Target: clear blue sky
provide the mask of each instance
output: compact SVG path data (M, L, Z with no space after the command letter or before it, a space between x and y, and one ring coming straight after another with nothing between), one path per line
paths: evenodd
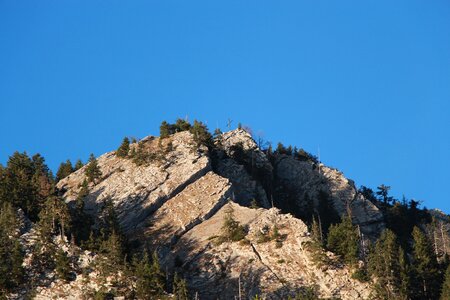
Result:
M125 135L140 137L158 133L159 122L187 116L205 121L213 130L217 123L224 130L227 118L247 124L256 132L262 132L267 140L300 146L315 154L319 145L323 162L340 169L357 183L373 187L383 183L391 186L394 195L422 200L427 207L439 207L450 213L450 4L449 0L419 1L171 1L22 1L0 0L0 161L3 165L15 150L42 153L53 170L66 158L87 160L90 151L97 155L116 148Z

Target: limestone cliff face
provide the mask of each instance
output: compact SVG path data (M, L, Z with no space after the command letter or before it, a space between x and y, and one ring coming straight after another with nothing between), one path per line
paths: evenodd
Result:
M311 200L313 207L318 207L319 194L323 192L329 197L339 215L344 215L350 210L355 224L360 225L362 232L369 237L376 237L384 228L384 222L382 214L377 207L358 192L353 181L346 178L339 170L327 167L322 164L318 165L309 161L301 161L287 155L274 155L271 160L258 148L256 143L246 131L237 129L224 134L222 144L226 155L235 159L224 159L219 164L219 173L230 178L236 188L236 198L239 203L247 204L250 198L260 199L261 207L271 207L273 201L285 210L291 212L305 211ZM243 154L236 160L236 145L243 149Z
M241 292L247 299L257 294L268 299L283 299L307 286L316 286L323 297L335 296L344 299L364 299L370 295L369 286L352 279L350 270L342 266L319 268L313 263L311 254L306 246L310 240L307 226L299 219L289 214L283 214L276 208L268 208L282 200L273 199L273 191L279 183L290 190L297 210L302 209L306 193L313 200L321 189L330 194L335 209L341 214L351 207L354 220L367 234L373 234L383 227L382 215L372 204L357 193L353 183L336 170L322 166L319 171L309 162L302 162L290 157L280 155L271 160L261 151L248 133L243 130L235 130L223 134L218 146L221 150L213 155L206 147L195 148L192 135L188 132L177 133L164 140L150 136L141 142L147 150L164 155L157 160L138 166L130 159L117 157L113 151L98 157L98 163L103 175L96 183L90 185L90 193L86 199L86 207L92 213L96 214L105 201L110 200L116 208L120 222L130 239L149 245L158 251L164 268L171 272L179 272L185 277L191 290L199 293L200 299L231 299L239 293L239 280L241 284ZM220 235L224 212L230 199L236 217L248 230L246 243L234 242L215 243L215 237ZM83 168L59 182L57 186L68 202L75 200L85 176ZM282 240L260 242L260 233L276 226ZM247 207L253 199L258 201L260 209L251 209Z
M98 164L102 173L102 177L97 184L91 186L89 195L86 201L87 208L94 212L105 200L112 200L117 210L121 224L126 232L132 232L167 200L175 196L189 185L208 173L211 169L210 159L203 148L198 151L194 151L192 136L187 132L181 132L164 141L160 147L158 138L148 137L142 141L148 151L158 153L170 142L172 142L172 150L164 154L164 158L147 165L138 166L130 159L118 158L113 151L98 157ZM63 196L69 201L75 200L85 176L85 166L58 183L57 187L64 192Z
M366 299L370 293L370 287L352 279L350 271L342 267L331 267L321 268L316 266L312 259L312 255L307 246L311 240L308 234L308 227L300 220L295 218L288 214L282 214L276 209L249 209L232 202L235 217L239 222L247 227L248 233L245 242L226 242L219 245L214 244L214 237L220 235L224 215L228 207L224 207L211 218L195 227L181 238L171 255L177 258L188 257L178 269L185 274L189 284L197 288L202 299L232 299L239 294L239 281L241 286L241 293L244 299L248 299L257 294L268 299L286 299L296 291L301 291L302 287L317 286L322 297L338 297L344 299ZM275 225L278 229L280 238L278 242L274 240L260 242L261 231L267 228L272 229Z
M276 158L275 163L275 174L276 180L275 185L282 186L287 188L291 198L300 210L305 208L308 204L305 200L312 201L317 208L320 191L329 196L335 208L339 215L343 215L350 211L352 215L354 223L360 225L362 232L369 236L375 236L380 233L384 226L383 216L380 210L371 202L358 192L353 181L348 179L339 171L320 164L320 167L308 161L299 161L285 155L281 155Z

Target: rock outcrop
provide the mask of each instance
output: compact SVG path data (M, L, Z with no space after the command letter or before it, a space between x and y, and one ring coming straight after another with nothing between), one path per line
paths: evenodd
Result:
M98 164L103 175L97 184L91 186L90 193L86 200L87 209L95 212L101 204L108 200L112 201L118 212L121 225L126 232L131 232L149 216L169 199L175 196L190 184L208 173L211 169L210 158L202 151L194 151L192 135L188 132L181 132L166 139L160 146L158 138L149 137L141 141L149 152L159 153L163 151L168 143L172 143L172 150L164 154L163 159L144 165L138 166L130 159L118 158L113 151L98 157ZM63 196L69 202L75 200L85 177L85 166L59 182L57 187L64 192Z
M346 214L350 211L352 215L354 223L359 225L363 233L371 237L376 237L384 227L384 219L381 211L361 194L357 190L353 181L349 180L338 170L327 167L322 164L320 166L308 161L299 161L290 156L280 155L275 159L275 185L279 187L283 187L287 188L290 199L293 199L299 210L306 209L307 201L312 201L314 206L317 207L320 193L324 193L332 202L334 207L340 216Z
M218 245L214 243L214 237L220 236L224 215L228 207L224 207L211 218L195 227L181 238L173 252L175 259L186 258L179 268L186 276L188 283L199 291L200 299L232 299L239 294L239 281L241 288L241 294L244 299L249 299L256 295L269 299L285 299L294 295L295 291L301 292L305 287L316 287L322 297L338 297L344 299L366 299L371 291L367 284L363 284L351 278L350 271L344 267L337 267L319 268L311 259L312 255L307 246L311 241L307 226L301 221L287 214L282 214L276 209L251 209L232 203L235 219L248 228L248 233L244 242L226 242ZM279 241L272 240L260 242L261 231L265 228L273 229L275 225L278 229L279 235Z
M156 137L148 137L140 142L147 152L158 153L158 158L138 166L129 158L119 158L112 151L97 158L103 177L89 187L89 195L85 198L86 208L92 214L98 214L105 201L111 201L116 209L120 223L129 239L157 250L165 271L181 273L185 277L191 291L196 291L201 299L231 299L241 293L245 299L258 295L270 299L282 299L308 288L315 288L322 297L339 297L343 299L364 299L370 295L370 287L351 278L352 271L344 266L319 267L313 260L308 245L311 241L306 224L292 214L285 214L276 208L270 208L284 199L274 199L274 191L278 185L288 190L295 206L292 212L303 209L306 193L310 199L317 199L319 191L326 191L331 197L334 208L342 215L350 207L355 221L366 234L375 234L383 227L382 216L378 209L358 193L352 181L347 179L338 171L321 165L320 170L311 162L298 160L285 155L277 155L269 158L256 144L248 133L243 130L235 130L223 134L214 155L205 147L196 148L193 137L189 132L180 132L162 140ZM215 242L221 234L224 215L231 198L235 217L246 229L246 238L240 242ZM62 179L57 186L68 203L75 200L85 179L85 167ZM276 227L278 232L277 240L261 241L261 234ZM61 283L56 284L59 290L70 291L82 281L78 276L70 288ZM254 198L262 208L252 209L247 207ZM53 293L48 288L40 294L49 296ZM138 144L132 144L131 149L137 149Z

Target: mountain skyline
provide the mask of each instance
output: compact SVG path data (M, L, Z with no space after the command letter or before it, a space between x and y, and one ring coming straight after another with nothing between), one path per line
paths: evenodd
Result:
M225 131L228 118L233 119L232 128L240 122L276 145L277 141L298 146L316 155L320 147L321 161L342 171L357 184L375 188L381 184L392 186L391 194L400 199L402 195L422 201L425 206L450 212L447 193L450 145L450 6L447 1L436 1L431 4L418 1L355 3L348 1L326 4L290 1L280 5L252 1L245 4L236 1L225 4L200 1L191 3L138 1L124 5L115 1L104 7L97 2L65 3L23 1L19 2L0 2L0 120L1 132L0 163L4 164L15 150L42 154L53 171L66 159L86 161L92 151L96 156L116 148L124 136L158 135L158 124L188 115L190 120L197 119L207 123L212 132L217 125Z

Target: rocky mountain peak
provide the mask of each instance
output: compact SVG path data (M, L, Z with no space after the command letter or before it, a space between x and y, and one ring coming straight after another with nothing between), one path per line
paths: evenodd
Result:
M308 161L301 161L292 156L266 153L260 149L250 134L241 128L221 134L215 141L216 147L214 154L204 146L197 148L192 134L187 131L175 133L164 139L150 136L130 145L131 152L142 151L150 158L138 165L132 157L120 158L112 151L97 158L102 177L90 185L89 194L85 199L87 210L97 215L106 201L111 201L116 209L122 227L131 240L157 250L165 267L184 276L192 289L198 291L201 299L231 298L236 294L240 279L242 291L247 295L261 295L271 298L285 298L295 290L301 290L306 286L318 285L319 294L327 297L336 296L345 299L367 298L370 291L367 286L352 279L348 269L340 267L322 269L312 261L309 246L310 240L308 228L295 214L311 203L316 207L320 192L326 192L338 214L342 215L351 209L354 222L360 225L362 231L368 234L376 234L383 226L382 216L378 209L358 193L352 181L345 178L342 173L334 169ZM232 206L235 218L246 230L245 243L226 242L216 243L215 238L220 236L226 208ZM75 200L86 177L84 167L61 180L57 186L69 203ZM262 241L262 235L276 228L278 236L274 241ZM255 203L262 208L256 209L247 208Z

